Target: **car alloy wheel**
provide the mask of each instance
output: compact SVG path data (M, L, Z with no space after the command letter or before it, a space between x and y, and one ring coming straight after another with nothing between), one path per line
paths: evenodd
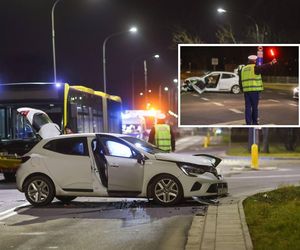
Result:
M234 85L232 88L232 93L235 94L241 93L240 92L240 87L238 85Z
M44 176L34 176L25 182L25 194L26 198L32 205L37 206L43 206L48 204L53 200L54 196L54 186L50 179Z
M164 175L159 176L154 180L153 184L153 188L152 192L154 200L158 203L162 205L172 205L177 203L181 200L183 192L182 189L181 185L177 179L171 175L164 174Z

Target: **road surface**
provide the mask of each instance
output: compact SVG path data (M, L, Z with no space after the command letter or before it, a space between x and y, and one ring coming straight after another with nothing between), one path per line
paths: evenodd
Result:
M245 125L244 110L244 99L243 94L219 93L206 92L199 94L196 92L187 92L181 93L180 110L180 125ZM298 125L298 100L292 98L292 92L285 90L266 89L262 92L259 104L259 121L260 125Z

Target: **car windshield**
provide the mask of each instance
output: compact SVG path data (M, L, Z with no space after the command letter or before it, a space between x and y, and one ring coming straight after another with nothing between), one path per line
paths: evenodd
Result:
M166 152L149 143L144 141L137 138L127 136L123 136L122 139L134 145L138 148L140 148L148 153L153 154L160 153L164 153Z

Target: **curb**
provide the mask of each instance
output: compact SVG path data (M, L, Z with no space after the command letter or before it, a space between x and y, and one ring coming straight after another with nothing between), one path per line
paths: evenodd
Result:
M241 224L244 238L245 244L247 250L252 250L253 248L253 246L251 238L249 231L248 225L247 224L243 207L243 201L248 197L246 197L242 199L238 202L239 217L240 215Z

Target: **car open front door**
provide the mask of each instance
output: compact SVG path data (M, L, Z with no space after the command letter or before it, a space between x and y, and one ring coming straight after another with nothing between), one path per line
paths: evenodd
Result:
M107 161L108 169L108 192L113 193L116 195L124 193L129 194L135 195L141 192L142 188L144 171L144 166L142 162L137 160L139 153L125 142L115 137L107 135L97 135L98 139L105 148L105 157Z

